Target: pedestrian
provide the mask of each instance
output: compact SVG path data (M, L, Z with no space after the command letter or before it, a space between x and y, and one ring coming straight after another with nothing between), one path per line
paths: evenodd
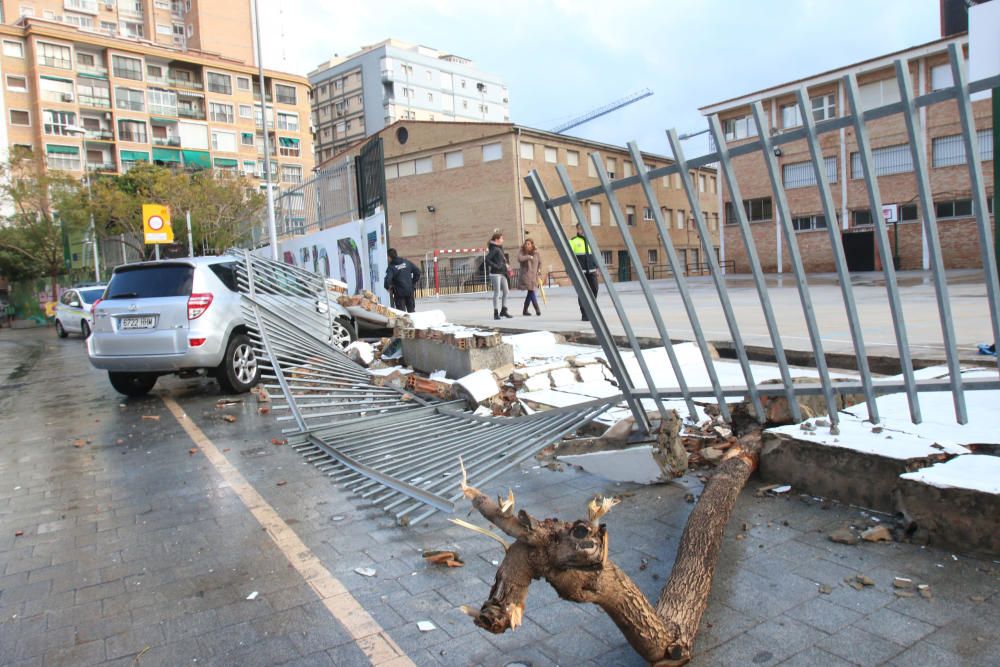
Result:
M590 288L592 294L596 297L598 293L597 264L591 248L583 233L582 225L576 224L576 235L570 241L571 248ZM588 316L582 304L582 301L578 299L582 318L582 321L589 321Z
M523 315L530 316L529 305L533 306L536 315L540 316L541 314L536 294L537 289L540 283L541 256L531 238L525 239L518 257L519 264L518 289L528 290L523 305Z
M993 356L997 356L996 348L996 344L987 344L983 343L978 345L979 354Z
M509 293L509 280L511 272L506 256L503 251L504 238L501 232L497 231L492 236L488 244L488 250L485 260L493 292L493 306L494 320L499 320L503 317L512 318L507 309L507 301Z
M415 312L415 292L421 277L421 271L417 266L407 259L400 257L395 249L390 248L387 253L389 259L389 263L384 281L385 288L390 292L391 300L394 308L408 312Z
M8 302L3 305L2 314L7 324L8 328L13 328L13 325L15 317L15 308L14 303Z

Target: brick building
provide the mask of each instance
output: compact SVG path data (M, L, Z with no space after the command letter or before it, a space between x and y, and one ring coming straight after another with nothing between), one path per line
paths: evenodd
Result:
M400 120L379 132L384 144L390 244L415 262L431 259L435 249L484 248L494 228L503 231L511 255L527 236L534 240L543 254L543 273L564 271L522 178L535 168L549 193L563 192L555 168L558 163L566 167L576 191L600 184L588 153L599 151L605 169L612 178L629 177L635 170L626 149L506 123L459 123ZM681 259L695 272L704 261L679 175L654 180L655 193ZM633 186L616 192L645 268L661 278L665 272L666 259L647 203L639 186ZM581 202L611 271L618 279L635 279L620 233L616 229L606 200L602 197ZM716 171L705 168L691 172L717 253L719 222ZM476 266L478 255L443 255L438 267L459 270ZM643 153L643 160L651 169L671 163L668 157ZM564 228L571 232L576 220L567 204L558 213ZM361 145L355 145L336 159L357 154Z
M950 43L958 44L968 63L968 35L960 34L702 107L703 115L717 114L730 147L754 140L756 129L749 104L761 100L773 135L801 125L794 92L805 85L816 121L842 116L847 105L843 77L851 71L857 76L862 102L868 109L900 100L893 62L906 58L915 96L953 85L947 50ZM838 217L837 221L826 221L813 176L808 148L803 140L783 145L778 160L805 269L814 273L835 270L826 224L835 224L841 232L849 266L855 271L881 269L876 249L874 227L852 128L821 134L820 141ZM949 269L981 266L978 236L972 212L971 193L957 109L954 100L928 106L919 114L945 265ZM890 242L898 246L900 269L929 269L914 171L903 117L898 114L867 123L883 203L894 207L899 223L888 227ZM790 263L772 203L772 192L764 164L759 154L735 157L734 166L764 271L790 271ZM972 102L988 198L993 195L993 145L990 101L988 97ZM724 214L723 252L725 259L734 261L737 273L750 271L735 219ZM730 192L721 187L719 209L731 211Z

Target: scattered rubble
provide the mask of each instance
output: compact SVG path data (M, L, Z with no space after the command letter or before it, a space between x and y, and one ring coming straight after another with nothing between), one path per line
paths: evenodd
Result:
M237 417L235 415L227 414L222 416L223 420L229 423L233 423L237 421Z
M892 534L887 526L880 524L879 525L869 528L863 531L860 536L863 540L870 542L889 542L893 541Z
M450 568L464 566L464 561L461 560L457 552L453 551L426 551L421 555L427 563L446 566Z
M161 417L158 415L144 415L140 418L143 420L154 421L159 421Z
M436 630L436 626L432 622L428 621L419 621L417 624L418 630L421 632L428 632Z
M850 526L843 526L831 532L828 536L829 540L838 543L849 545L855 545L859 543L860 539L857 533Z
M359 567L354 569L355 573L365 577L373 577L376 575L376 571L374 568L366 567Z
M255 600L258 596L258 591L253 591L253 592L249 594L246 598L246 600Z

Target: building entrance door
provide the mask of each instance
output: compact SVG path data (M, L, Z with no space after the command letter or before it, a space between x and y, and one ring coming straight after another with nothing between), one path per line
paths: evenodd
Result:
M627 282L632 280L631 275L631 266L629 254L626 250L618 250L618 282Z
M843 246L848 270L852 272L875 271L875 235L873 231L858 231L846 232L842 234Z

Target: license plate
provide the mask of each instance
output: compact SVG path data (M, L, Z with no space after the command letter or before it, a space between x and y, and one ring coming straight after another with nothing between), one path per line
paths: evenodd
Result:
M139 317L134 317L122 318L120 321L120 329L150 329L155 327L156 320L155 316L141 316Z

